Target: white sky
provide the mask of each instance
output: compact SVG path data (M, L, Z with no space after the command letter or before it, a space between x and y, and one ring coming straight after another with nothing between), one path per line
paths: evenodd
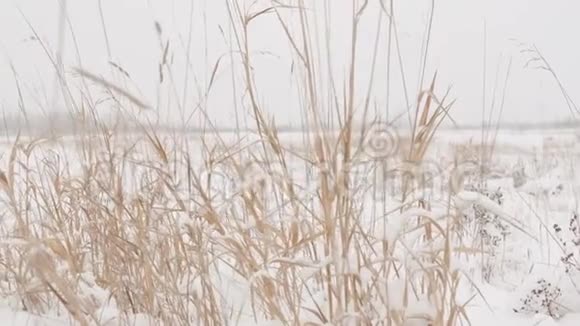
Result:
M580 48L576 40L580 25L577 15L580 9L578 0L437 0L427 67L427 80L438 70L438 93L443 93L448 86L453 86L451 94L457 101L452 114L459 123L480 123L482 113L483 33L485 20L487 28L487 111L491 104L498 66L500 71L495 99L500 99L508 60L512 59L512 68L506 95L503 121L543 122L570 118L570 113L555 81L547 72L523 67L530 55L520 52L517 42L535 44L549 61L574 101L580 101L578 90L580 83ZM211 93L204 105L212 118L222 125L233 125L235 103L240 107L243 89L240 82L236 91L238 100L234 103L228 41L230 26L226 5L226 0L102 0L104 14L113 60L129 72L142 98L153 104L159 103L159 113L162 118L182 120L199 100L216 60L223 55ZM33 34L23 17L30 22L54 55L58 47L59 4L64 0L1 0L0 7L0 98L4 111L17 112L18 95L10 63L14 66L24 89L25 104L30 112L37 112L40 102L46 111L50 105L55 73L39 42L27 41ZM292 50L275 16L270 15L257 18L250 27L254 67L262 107L280 123L300 123L301 103L291 74ZM70 26L66 27L64 64L67 71L78 64L71 28L78 44L83 67L88 71L110 77L106 45L99 15L98 0L69 0L66 6ZM395 0L396 13L403 64L411 100L416 96L420 63L419 57L431 1L423 0ZM343 79L350 57L350 0L305 0L322 24L323 17L320 11L326 1L331 3L332 64L339 90L343 89ZM378 0L371 0L360 26L357 94L364 95L368 83L378 15ZM164 32L163 38L170 41L170 54L174 57L173 70L179 96L187 89L185 107L181 113L176 102L166 102L171 97L168 86L158 94L158 66L162 53L153 22L158 20ZM387 20L383 18L372 101L381 112L386 111L386 58ZM393 59L390 104L391 116L406 109L398 66ZM190 50L191 62L188 87L184 87L185 59L190 21L192 33ZM296 27L298 15L285 10L284 20L291 26ZM235 77L241 80L239 57L235 57ZM50 110L64 110L58 104ZM362 105L361 98L357 97L356 106ZM248 5L250 0L238 0Z

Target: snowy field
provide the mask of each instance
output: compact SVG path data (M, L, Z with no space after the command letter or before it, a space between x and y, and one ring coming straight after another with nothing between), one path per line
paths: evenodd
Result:
M572 86L579 84L580 48L563 35L579 28L572 2L519 1L350 0L241 0L55 1L19 0L0 2L0 99L2 106L0 156L0 325L288 325L481 326L485 325L548 326L580 325L580 176L575 173L580 159L580 131L573 127L580 113ZM322 126L340 126L341 130L325 130Z
M280 152L264 150L256 135L182 136L69 137L58 140L32 142L23 138L4 142L2 150L2 218L0 260L1 320L3 325L148 325L152 324L231 325L388 325L442 325L451 319L454 325L579 325L580 319L580 222L577 214L580 179L575 172L580 154L574 130L500 131L481 172L480 156L491 143L481 144L481 130L440 130L421 166L413 170L400 159L405 144L401 135L379 140L362 137L360 160L350 168L348 186L335 172L314 165L316 145L309 146L308 135L278 134ZM388 154L378 160L377 149ZM413 177L405 179L401 168ZM403 204L403 189L409 189Z

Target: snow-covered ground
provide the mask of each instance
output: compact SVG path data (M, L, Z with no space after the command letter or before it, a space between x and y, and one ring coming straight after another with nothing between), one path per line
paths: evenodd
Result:
M222 263L219 271L211 272L215 288L219 290L224 311L232 312L227 318L231 325L284 325L280 321L253 320L250 289L261 283L260 279L275 279L280 271L276 263L296 264L303 283L296 285L302 299L301 320L322 324L311 311L328 309L320 304L326 302L324 290L307 294L303 291L316 273L330 265L351 270L359 278L363 288L376 280L370 266L356 262L356 253L375 250L382 243L414 246L415 252L434 250L445 245L437 241L422 243L411 232L414 217L427 215L442 226L452 227L446 218L449 207L453 207L463 229L453 231L462 247L454 253L450 266L462 276L454 299L460 307L463 303L470 325L580 325L580 223L577 218L580 177L574 172L580 156L576 133L572 130L500 132L487 166L488 170L484 180L480 180L477 173L465 174L461 188L450 192L447 181L452 177L449 169L457 159L468 161L479 153L481 132L476 130L441 130L427 158L429 174L441 180L414 194L432 202L432 208L417 208L398 213L401 185L397 179L362 163L354 168L352 187L364 189L353 206L358 207L361 231L369 240L368 246L339 262L336 257L323 257L319 252L317 260L296 254L283 257L274 249L263 266L248 280L234 273ZM3 223L0 241L7 248L0 253L3 299L0 304L0 320L3 325L67 325L74 320L59 303L53 302L41 306L50 308L41 313L26 311L20 299L22 291L33 291L37 284L30 284L28 289L15 288L10 269L17 266L5 266L7 252L28 239L15 239L13 211L2 208ZM120 312L110 292L96 283L89 267L77 275L84 280L77 289L80 297L93 298L94 307L92 315L97 321L87 318L89 324L116 325L120 324L141 325L157 324L161 321L141 313ZM227 177L233 172L202 164L206 152L197 136L190 136L188 145L172 143L179 148L186 145L199 176L208 177L208 168L214 177L216 211L225 216L242 203L231 200L240 190L239 180ZM33 152L29 159L31 168L43 171L43 160L60 160L70 179L84 167L76 139L72 137L40 145ZM287 161L295 187L296 195L304 204L316 201L317 178L303 158ZM212 250L227 252L234 244L244 242L237 235L227 232L221 236L212 234L201 254L212 258ZM134 180L141 174L129 159L124 172L125 199L143 190ZM279 199L273 198L262 207L274 219L267 222L285 224L283 211L293 209L276 206ZM206 293L200 280L195 278L189 281L183 278L174 291ZM286 148L295 148L297 158L304 144L302 136L279 134ZM397 306L402 285L390 279L386 296L392 297L391 307ZM406 313L427 313L434 308L420 300L414 303L411 297ZM2 173L8 173L11 147L5 143L0 160ZM177 230L196 224L187 217L177 216L173 222ZM130 158L146 160L159 154L152 150L134 153ZM233 148L244 148L241 143L252 145L248 139L235 143L236 136L228 135ZM261 221L250 221L244 226L256 233ZM392 255L398 259L409 259L403 249L396 249ZM40 232L42 222L31 221L29 228ZM223 221L223 228L243 227L231 221ZM175 188L178 193L186 194L186 186L177 182ZM67 274L70 270L59 267L55 277ZM368 304L377 310L375 298L370 298ZM40 233L29 237L41 239L49 233ZM410 320L405 325L428 325ZM10 197L3 195L3 205L8 205ZM200 202L192 199L192 211ZM28 279L35 283L35 276ZM34 264L34 259L25 263Z

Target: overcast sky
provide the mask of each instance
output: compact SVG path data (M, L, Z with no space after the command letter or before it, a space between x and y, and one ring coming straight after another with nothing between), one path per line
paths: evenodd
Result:
M99 13L98 0L72 0L65 3L67 23L65 30L63 62L66 72L81 63L84 69L111 79L108 50L112 60L128 72L134 84L123 82L124 86L155 107L163 118L182 120L202 99L216 61L222 56L211 91L203 103L212 119L223 125L233 125L235 108L248 103L243 91L239 55L230 56L234 36L226 7L226 0L102 0L102 10L109 42L107 47ZM547 71L523 67L531 55L521 52L523 43L536 45L550 63L573 100L580 101L580 48L578 41L580 2L573 0L436 0L426 79L430 79L434 71L438 71L438 93L452 87L450 95L457 100L452 116L460 123L480 123L482 114L484 25L487 32L487 112L493 103L494 86L496 100L501 99L508 63L512 61L502 121L544 122L571 118L570 112L555 80ZM34 28L53 56L59 46L59 20L62 0L1 0L0 5L0 98L3 110L17 112L18 97L12 63L20 80L26 107L32 113L40 109L64 110L61 104L53 101L55 70L39 42L30 39ZM256 19L249 28L254 72L262 107L280 123L300 123L302 102L297 87L296 57L275 15L269 14ZM430 0L395 0L395 13L408 97L412 104L418 89L422 41L429 18ZM350 56L351 0L330 0L332 69L338 83L337 88L342 91ZM357 107L361 106L368 84L379 15L378 0L371 0L361 19L357 66ZM386 54L388 34L388 19L383 17L379 31L379 46L371 105L383 114L386 109ZM159 90L159 65L163 52L154 24L157 20L162 29L161 43L170 42L168 57L173 58L172 69L179 101L168 101L176 95L167 84ZM389 117L407 109L399 65L393 56ZM324 21L322 9L326 0L307 0L313 29ZM285 21L295 32L299 16L290 10L282 10ZM238 85L237 90L232 87L232 71ZM189 71L185 68L189 43ZM248 8L252 1L238 0ZM256 5L248 10L259 10L260 6ZM187 74L188 84L183 84Z

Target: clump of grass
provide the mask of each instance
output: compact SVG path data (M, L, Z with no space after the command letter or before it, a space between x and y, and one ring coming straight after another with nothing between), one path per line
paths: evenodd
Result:
M507 238L512 232L511 227L500 218L496 213L490 212L479 204L473 204L468 211L464 213L465 221L463 226L470 229L469 235L473 244L472 247L478 247L482 248L481 263L482 277L486 282L490 282L497 272L499 255L505 248L505 243ZM504 194L502 189L490 189L484 185L468 186L467 189L471 191L475 191L495 202L498 206L502 206L504 201Z
M186 325L224 325L275 320L285 325L353 323L359 325L408 325L411 321L423 325L454 325L467 320L466 301L459 302L458 292L463 280L461 270L454 265L455 256L466 249L456 234L459 214L451 203L451 189L440 203L409 195L418 191L417 175L406 174L396 198L382 194L386 201L369 205L368 198L379 190L379 184L357 185L356 167L368 161L369 123L379 121L381 117L369 118L373 81L371 77L367 94L357 95L358 27L369 7L368 0L353 9L350 55L344 93L332 89L330 98L323 98L318 78L326 68L318 62L332 59L316 57L312 19L301 0L298 7L278 5L250 12L236 0L227 6L237 43L231 52L239 54L244 93L257 135L226 141L208 118L207 127L192 145L185 134L170 135L159 132L153 124L135 122L140 131L130 135L102 123L87 88L82 100L70 106L88 109L78 113L98 131L89 135L80 129L73 145L61 139L52 145L16 138L0 181L7 222L1 233L5 241L0 248L0 275L2 296L17 299L17 308L40 314L57 310L83 325L104 323L101 312L111 306L118 310L118 320L127 321L130 315L146 314L159 323ZM249 32L251 24L265 15L277 16L300 69L307 137L302 154L288 148L261 102L253 70ZM427 90L419 89L410 138L402 156L404 163L423 165L441 122L450 116L449 91L440 99L436 96L435 76ZM82 83L86 79L105 89L119 111L131 112L119 98L140 109L151 107L133 94L92 73L79 69ZM285 20L283 10L294 10L300 19L296 32ZM394 16L383 6L380 17L389 20L389 34L395 31ZM387 157L370 157L371 171L383 168ZM365 104L360 125L354 121L360 96ZM171 70L165 54L159 69ZM329 137L328 129L338 129L338 137ZM445 211L434 211L433 206L445 206ZM327 102L337 113L323 109ZM215 79L216 64L209 87Z

